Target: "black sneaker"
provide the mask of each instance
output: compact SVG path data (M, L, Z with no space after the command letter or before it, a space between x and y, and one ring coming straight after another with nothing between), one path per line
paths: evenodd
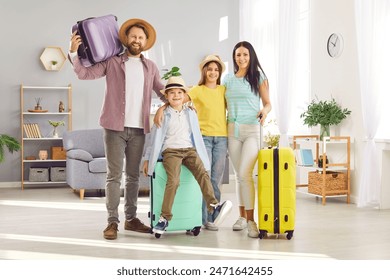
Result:
M226 217L229 212L231 211L232 207L232 203L230 200L226 200L226 201L215 206L214 211L212 214L213 220L214 220L213 224L217 227L221 224Z
M163 234L168 226L168 222L165 218L161 216L158 222L153 229L153 231L154 233Z

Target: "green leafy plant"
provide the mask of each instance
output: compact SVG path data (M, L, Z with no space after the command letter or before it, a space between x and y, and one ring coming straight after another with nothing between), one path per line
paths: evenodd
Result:
M65 124L65 122L63 121L53 121L49 120L48 122L50 122L48 123L54 127L57 127L61 125L64 126Z
M181 73L179 72L180 68L176 66L173 66L171 70L167 72L163 75L162 79L167 80L171 77L174 76L181 76Z
M300 115L306 125L310 127L318 125L324 126L337 125L344 119L352 112L346 108L342 108L334 99L322 101L323 100L315 100L313 99L309 105L308 104L307 110Z
M12 153L20 150L20 143L14 138L10 136L4 134L0 134L0 163L4 161L5 149L6 147L10 153Z
M263 127L265 133L264 138L264 142L266 143L267 147L277 147L279 146L280 134L276 119L272 119L268 121Z

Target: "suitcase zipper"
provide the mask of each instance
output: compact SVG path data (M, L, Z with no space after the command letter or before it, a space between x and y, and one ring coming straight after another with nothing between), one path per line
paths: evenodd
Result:
M274 182L274 233L278 234L280 233L280 229L279 214L280 216L279 209L279 148L278 150L277 148L273 150L273 158Z

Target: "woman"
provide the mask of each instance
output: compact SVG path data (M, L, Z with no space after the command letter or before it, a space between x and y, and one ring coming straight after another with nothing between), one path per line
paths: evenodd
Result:
M220 186L222 181L225 166L227 151L227 131L226 114L225 87L221 85L221 76L225 69L225 66L218 55L208 55L202 61L199 66L201 73L201 77L198 85L190 89L188 94L196 109L202 135L207 151L211 165L211 170L210 175L213 188L216 199L220 202L221 198ZM202 223L206 229L215 231L219 229L213 223L212 217L207 212L207 208L203 202L203 208Z
M234 74L230 73L225 78L223 84L226 88L226 98L228 110L228 151L234 170L236 178L236 189L239 206L239 212L240 216L233 226L234 232L248 228L248 237L257 238L259 233L257 224L254 220L255 189L254 185L253 172L260 146L260 129L259 122L263 125L266 118L271 109L269 94L268 80L260 64L253 46L249 42L243 41L236 44L233 50ZM259 103L262 102L262 109Z

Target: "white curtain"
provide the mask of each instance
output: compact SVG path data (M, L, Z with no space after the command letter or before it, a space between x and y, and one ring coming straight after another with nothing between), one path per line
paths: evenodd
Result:
M281 0L279 6L279 50L277 64L277 80L278 88L277 101L278 109L276 112L281 136L279 145L287 147L289 146L288 135L287 135L290 124L291 107L293 95L293 82L295 79L296 67L296 63L295 59L297 56L296 39L298 35L298 22L299 0L288 0L290 1Z
M299 0L291 0L287 1L283 0L276 1L268 0L240 0L240 40L245 40L251 43L255 49L261 64L269 80L271 101L273 108L270 118L276 118L281 136L279 146L288 146L288 132L293 94L292 90L295 70L296 46L296 40L298 32L298 26Z
M361 174L357 207L374 207L379 205L380 185L380 171L374 138L377 132L379 122L381 117L380 112L380 98L385 95L389 87L385 85L386 79L388 75L388 71L384 71L390 62L385 59L387 50L384 42L384 38L388 38L389 28L388 24L384 24L390 15L390 4L388 0L379 0L373 1L359 0L355 0L355 13L358 51L360 90L365 138L362 160Z

